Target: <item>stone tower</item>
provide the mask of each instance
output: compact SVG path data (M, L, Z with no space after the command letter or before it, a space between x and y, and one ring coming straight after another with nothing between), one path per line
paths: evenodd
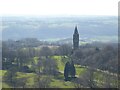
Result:
M75 50L79 48L79 34L77 28L77 26L76 26L74 31L73 38L73 49Z

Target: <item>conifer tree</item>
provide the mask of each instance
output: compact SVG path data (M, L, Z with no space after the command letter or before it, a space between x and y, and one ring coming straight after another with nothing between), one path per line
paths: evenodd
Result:
M64 75L66 82L68 79L68 78L70 70L70 63L68 61L65 65L64 71Z
M66 81L67 81L69 76L70 74L72 79L73 77L74 79L76 72L73 61L69 62L68 61L65 65L64 72L64 76Z
M70 73L71 77L73 77L74 79L76 72L75 68L74 63L75 62L71 61L70 69Z

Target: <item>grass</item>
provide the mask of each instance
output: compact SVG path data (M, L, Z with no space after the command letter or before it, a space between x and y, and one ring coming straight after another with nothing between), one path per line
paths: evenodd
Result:
M51 87L64 88L74 88L73 83L68 81L66 83L64 80L52 79L52 82L50 84Z
M17 72L17 78L27 78L27 83L26 84L27 86L31 86L34 85L34 79L36 76L36 74L32 73L27 73Z
M64 71L64 67L65 65L62 61L62 57L60 56L54 56L51 58L55 59L58 65L59 71ZM86 69L82 67L79 65L75 65L76 70L76 74L79 75L82 73L84 73Z
M56 62L58 66L58 70L60 71L64 71L64 63L60 60L62 60L62 57L60 56L54 56L52 57L55 61L56 59Z
M10 86L7 84L3 82L2 83L2 78L5 74L7 71L5 70L0 70L0 88L5 87L5 88L9 88Z
M62 60L62 57L60 56L53 56L52 58L57 62L58 66L58 70L61 71L62 71L62 73L59 75L51 78L52 80L50 84L50 87L54 87L65 88L74 88L74 87L73 83L68 81L66 83L64 80L64 76L63 74L64 72L63 73L64 69L64 65L65 65ZM26 78L24 77L28 78L27 83L28 86L30 86L34 85L34 77L36 77L36 74L32 73L27 73L17 72L17 78ZM80 68L79 66L75 66L76 68L77 75L78 75L84 71L84 68ZM4 73L7 71L2 71L1 69L0 74L0 76L4 76ZM11 87L5 83L3 83L3 87ZM34 57L33 61L34 59L36 63L38 61L38 57Z
M2 87L2 77L3 73L2 75L2 70L0 70L0 90Z
M0 77L4 76L4 74L8 71L4 70L0 70Z
M85 72L86 70L86 68L84 68L79 65L75 65L76 71L76 75L79 75Z
M28 77L35 77L36 74L32 73L29 73L17 72L17 78L21 78Z
M0 70L0 76L2 76L2 71L4 70Z
M35 64L36 63L37 63L39 59L39 57L34 57L33 59Z
M111 76L113 75L107 74L105 76L105 73L98 71L97 72L96 71L94 75L96 75L94 77L96 81L97 79L97 84L98 82L100 86L101 85L105 82L107 82L113 84L114 86L118 86L116 85L118 82L118 78L115 76Z
M2 83L1 89L2 88L11 88L9 85L3 82Z
M74 86L72 82L68 81L64 81L64 69L65 63L61 60L64 59L63 57L59 56L52 56L52 57L56 62L58 65L58 69L61 74L57 75L59 76L51 77L52 82L51 80L50 87L51 87L54 88L52 87L63 88L74 88ZM34 73L27 73L17 72L17 78L28 78L27 81L26 85L27 83L27 85L32 87L34 84L34 79L36 76L36 74ZM87 70L85 67L81 67L80 65L75 65L76 71L76 73L77 77L82 74ZM104 80L103 76L101 72L95 72L95 78L97 81L101 81L99 83ZM5 70L0 70L0 76L4 76L5 72L8 72ZM3 82L2 84L4 85L2 86L6 88L11 87L9 85ZM34 57L35 62L37 62L39 58L38 57ZM68 61L68 58L64 58L67 59ZM43 77L46 75L42 76Z

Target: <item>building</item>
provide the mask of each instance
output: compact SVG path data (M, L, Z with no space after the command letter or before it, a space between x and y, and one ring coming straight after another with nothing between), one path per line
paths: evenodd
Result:
M75 50L79 48L79 34L77 28L77 26L76 26L74 31L73 38L73 49Z

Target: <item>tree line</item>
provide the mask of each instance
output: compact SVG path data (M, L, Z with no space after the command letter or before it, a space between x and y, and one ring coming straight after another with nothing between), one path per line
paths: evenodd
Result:
M62 57L63 64L64 63L66 63L64 69L64 74L66 82L68 79L69 81L69 77L75 77L75 73L76 73L75 69L74 64L79 65L88 66L92 68L104 70L107 70L111 72L117 73L118 69L118 51L117 53L118 48L110 45L105 45L104 47L100 47L89 45L79 46L81 47L77 50L73 52L72 47L71 45L64 44L60 46L54 46L52 47L44 46L40 48L36 47L17 47L13 49L4 42L3 41L2 50L2 68L3 70L7 70L9 71L5 74L4 81L5 82L6 82L13 87L27 87L25 82L27 82L27 78L16 78L17 73L18 71L21 72L29 73L33 72L37 75L34 80L34 82L36 86L33 87L49 87L50 80L51 82L50 76L54 76L59 75L59 73L56 61L52 58L52 56L57 55ZM76 88L77 87L81 87L81 85L86 86L95 87L95 82L92 78L94 77L93 71L91 69L89 73L89 71L78 79L78 78L74 80ZM67 57L70 57L71 61L65 61L66 56ZM82 77L87 77L89 76L89 79L87 80L82 80ZM45 75L47 76L43 78L39 78L43 76L41 75ZM80 83L83 81L87 81L87 83ZM92 83L93 84L88 83L89 81L90 79ZM19 83L19 86L17 86L17 83ZM88 76L84 76L87 75L89 75ZM44 81L44 85L43 83Z

